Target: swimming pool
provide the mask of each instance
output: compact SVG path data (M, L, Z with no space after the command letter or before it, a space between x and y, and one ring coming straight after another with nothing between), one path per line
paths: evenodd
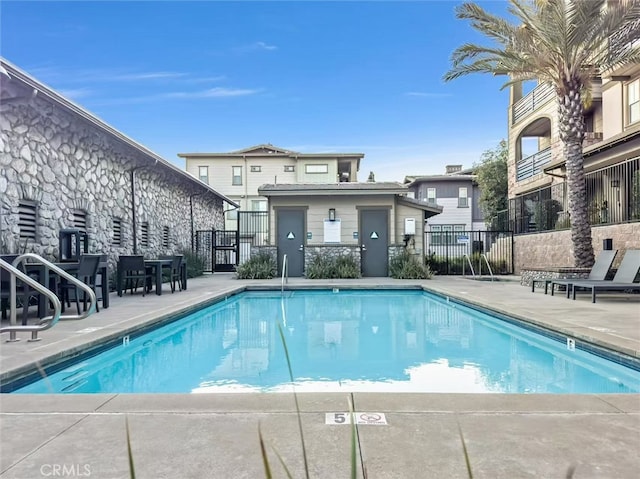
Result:
M631 393L640 391L640 372L524 328L440 296L416 290L334 290L241 293L138 337L124 337L119 345L92 357L82 358L41 380L17 389L16 393L133 393L284 392L292 390L280 330L284 336L294 375L296 391L450 392L475 393Z

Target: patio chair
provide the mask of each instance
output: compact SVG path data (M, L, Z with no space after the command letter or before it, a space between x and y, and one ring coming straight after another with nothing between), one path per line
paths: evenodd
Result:
M118 266L118 294L121 295L121 285L120 281L124 281L124 293L129 288L132 294L137 290L139 281L142 280L143 287L142 294L143 298L145 294L151 288L151 284L153 284L154 276L150 269L146 267L143 255L133 255L131 256L119 256Z
M90 287L96 295L96 312L99 312L97 297L97 289L96 287L98 268L103 255L95 254L82 254L80 258L77 271L75 277ZM84 310L86 311L87 307L87 296L84 291L79 288L74 284L63 279L60 283L60 297L62 301L63 312L65 301L69 307L70 305L69 291L74 291L74 298L76 303L78 315L80 315L80 300L82 296Z
M590 271L587 280L604 280L610 269L615 257L617 254L617 250L603 250L597 257ZM567 298L569 297L570 285L573 282L580 279L539 278L539 279L532 279L532 287L531 291L535 292L535 284L544 282L545 294L547 294L549 285L551 284L551 295L554 296L554 290L556 285L562 285L566 286L567 292Z
M166 256L159 256L159 259L172 259L171 269L169 277L169 281L171 286L171 292L175 293L176 281L181 292L183 288L181 277L181 273L180 271L183 259L183 255L168 255Z
M599 291L615 291L640 290L640 282L634 281L640 271L640 250L627 250L613 279L600 281L577 281L573 283L573 298L575 301L576 295L576 290L584 289L585 290L591 290L592 298L592 303L596 303L596 293Z

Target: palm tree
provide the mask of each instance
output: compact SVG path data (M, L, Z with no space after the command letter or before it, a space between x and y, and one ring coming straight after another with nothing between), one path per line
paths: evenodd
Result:
M589 96L587 88L592 80L615 68L640 61L640 10L640 0L509 0L508 12L514 16L516 23L491 14L474 3L465 3L456 9L457 18L470 20L472 27L494 41L495 46L489 47L467 44L456 49L451 57L452 67L443 77L447 81L472 73L491 73L495 75L507 75L511 78L502 88L521 81L534 80L551 84L555 88L559 119L559 133L565 161L571 231L575 266L588 268L595 262L588 214L582 142L584 138L584 103Z

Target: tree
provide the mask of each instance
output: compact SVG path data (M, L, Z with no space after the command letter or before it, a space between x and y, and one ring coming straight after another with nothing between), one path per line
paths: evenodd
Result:
M595 261L587 205L582 142L584 138L584 99L589 96L587 87L593 79L614 68L640 62L640 12L640 0L509 0L509 11L515 18L516 24L489 13L474 3L465 3L456 9L456 18L469 20L473 28L493 40L496 45L489 47L467 44L456 49L451 56L452 68L444 76L445 82L472 73L489 73L511 77L502 88L528 79L549 83L554 87L558 106L559 134L566 167L566 178L568 194L568 209L571 220L571 234L575 266L588 268Z
M491 225L491 229L498 229L497 220L498 212L505 210L508 206L508 173L507 169L508 147L506 140L501 140L499 144L495 149L486 151L482 154L480 164L474 166L477 181L480 191L480 195L479 202L484 214L485 222Z

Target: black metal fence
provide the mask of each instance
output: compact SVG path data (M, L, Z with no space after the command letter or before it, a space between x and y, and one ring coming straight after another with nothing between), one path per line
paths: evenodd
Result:
M239 259L238 251L239 247L239 238L238 231L210 230L196 230L195 252L204 262L204 272L212 272L234 271Z
M622 163L585 174L585 178L589 220L592 225L615 224L640 220L640 158L634 158ZM565 229L570 227L566 183L559 183L509 200L509 208L500 212L494 224L497 229L511 230L516 234L520 234Z
M487 261L491 267L492 273L498 275L513 274L514 270L513 247L513 233L509 231L430 231L426 233L427 249L426 262L434 273L442 275L458 275L464 273L471 274L469 264L470 260L476 273L488 274Z
M251 246L265 246L269 244L269 213L266 211L239 211L238 215L239 249L239 262L241 263L250 257Z

